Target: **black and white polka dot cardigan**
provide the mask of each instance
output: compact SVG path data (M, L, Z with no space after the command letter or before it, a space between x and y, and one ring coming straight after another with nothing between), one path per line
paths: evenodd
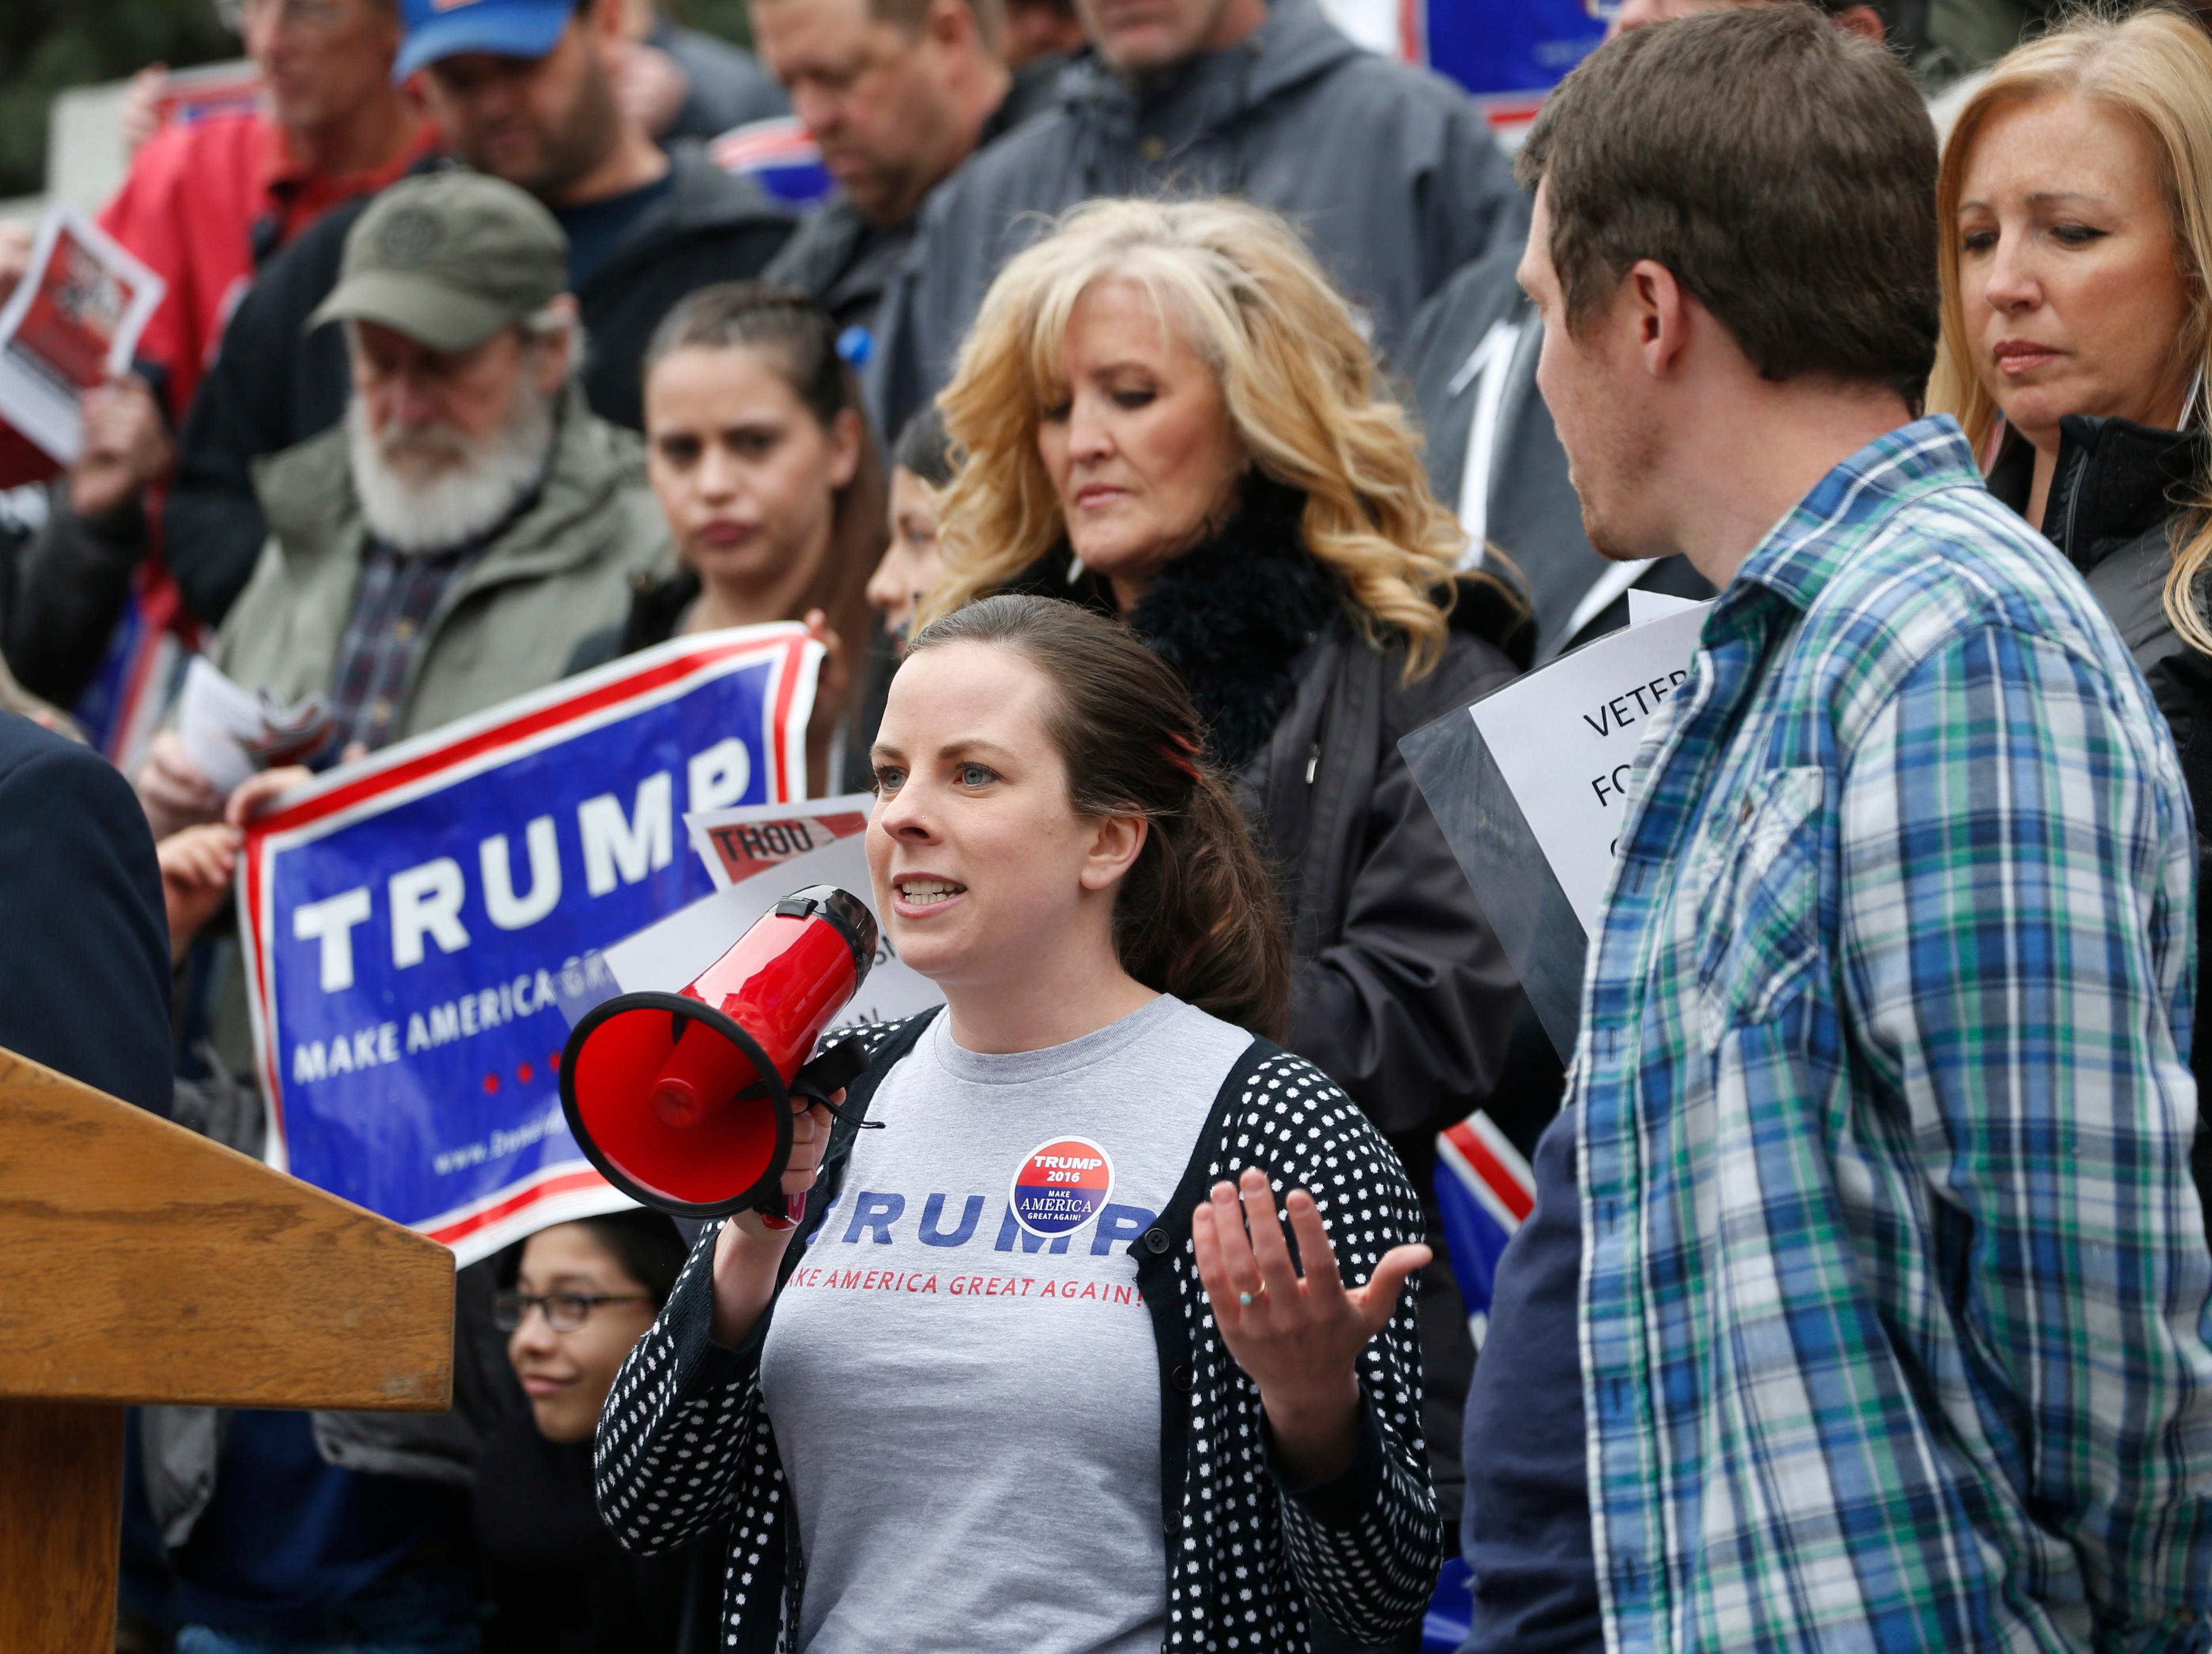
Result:
M1188 1217L1214 1183L1252 1165L1266 1169L1279 1195L1302 1185L1315 1196L1347 1283L1365 1281L1383 1251L1422 1237L1419 1202L1392 1150L1333 1081L1305 1061L1259 1039L1224 1082L1166 1215L1129 1247L1153 1324L1162 1374L1163 1521L1168 1570L1166 1650L1307 1651L1309 1602L1357 1642L1387 1641L1421 1615L1441 1565L1443 1544L1420 1433L1420 1371L1412 1291L1360 1360L1364 1407L1352 1466L1328 1483L1298 1489L1274 1455L1257 1391L1217 1336L1194 1263ZM738 1351L712 1343L711 1263L719 1221L701 1234L666 1307L619 1371L598 1429L595 1482L601 1518L629 1550L654 1554L718 1530L727 1535L724 1647L738 1654L789 1646L805 1582L785 1480L758 1385L759 1354L774 1308ZM860 1113L882 1075L918 1038L925 1017L864 1029L875 1060L848 1096L848 1112ZM851 1129L840 1125L802 1231L811 1236L834 1191ZM804 1253L797 1242L787 1252L786 1277Z

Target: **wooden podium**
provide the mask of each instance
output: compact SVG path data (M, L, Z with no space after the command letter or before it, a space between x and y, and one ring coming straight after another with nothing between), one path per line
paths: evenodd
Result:
M443 1246L4 1050L0 1050L0 1650L8 1654L105 1654L112 1648L126 1403L440 1411L450 1405L454 1262Z

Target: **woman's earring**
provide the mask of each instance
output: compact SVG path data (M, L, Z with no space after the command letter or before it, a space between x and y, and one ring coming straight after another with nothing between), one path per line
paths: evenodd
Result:
M1066 578L1066 584L1073 585L1080 580L1085 572L1084 564L1079 554L1073 556Z

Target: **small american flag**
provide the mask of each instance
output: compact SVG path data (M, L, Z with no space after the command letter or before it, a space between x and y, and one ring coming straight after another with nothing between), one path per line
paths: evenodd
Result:
M1515 1232L1534 1207L1536 1191L1529 1164L1493 1122L1480 1110L1438 1136L1436 1191L1453 1267L1469 1313L1470 1331L1479 1349L1486 1332L1498 1263Z

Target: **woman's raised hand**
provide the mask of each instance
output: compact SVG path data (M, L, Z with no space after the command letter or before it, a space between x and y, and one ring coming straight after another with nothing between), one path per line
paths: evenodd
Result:
M1316 1203L1303 1188L1291 1191L1285 1203L1304 1275L1293 1261L1265 1173L1248 1167L1236 1184L1219 1182L1192 1217L1195 1257L1217 1326L1231 1353L1258 1387L1279 1448L1290 1468L1309 1483L1340 1474L1352 1461L1359 1399L1355 1363L1369 1341L1389 1323L1407 1277L1432 1259L1431 1249L1421 1245L1399 1245L1382 1256L1364 1287L1345 1287Z

